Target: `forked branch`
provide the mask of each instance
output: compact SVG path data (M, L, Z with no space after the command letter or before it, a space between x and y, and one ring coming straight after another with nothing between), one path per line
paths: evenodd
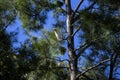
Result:
M87 11L93 8L93 7L96 3L96 0L94 0L92 4L83 10L81 11ZM80 12L79 15L74 18L73 19L72 25L77 19L79 19L81 15L80 16Z
M76 30L72 35L72 37L79 31L81 27L79 26Z
M80 1L76 7L72 15L72 18L74 18L74 16L77 11L83 2L85 0L80 0Z

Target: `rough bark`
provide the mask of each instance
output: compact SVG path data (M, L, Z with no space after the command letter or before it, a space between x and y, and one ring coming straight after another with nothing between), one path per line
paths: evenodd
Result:
M71 7L70 0L66 0L65 3L66 1L66 17L67 15L66 24L68 36L68 52L70 64L70 80L75 80L77 71L77 60L74 50L74 36L72 36L73 32L73 26L71 26L71 18L72 12Z

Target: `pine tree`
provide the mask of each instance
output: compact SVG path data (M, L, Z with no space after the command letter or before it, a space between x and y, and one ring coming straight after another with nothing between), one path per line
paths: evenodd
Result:
M105 0L79 0L78 4L74 5L77 7L73 8L72 0L40 0L42 1L36 0L18 0L14 1L9 1L12 5L9 9L5 8L5 10L10 10L14 9L17 13L17 15L23 23L23 27L27 30L30 37L29 40L32 45L26 47L25 50L23 49L20 55L23 56L23 60L30 60L30 58L26 58L28 55L26 57L27 52L30 56L31 52L33 52L37 58L35 60L34 59L32 64L27 63L32 66L36 65L35 69L33 66L33 71L29 70L27 74L28 74L27 78L30 79L35 79L37 80L41 78L42 79L59 80L57 79L64 80L61 77L67 76L66 79L75 80L100 80L102 76L104 80L108 79L111 80L114 78L118 78L120 77L116 77L119 67L118 68L119 62L118 58L119 60L120 36L120 30L119 32L120 26L119 24L120 20L120 16L119 12L120 6L120 2L116 0L115 1ZM53 16L56 21L53 25L60 34L59 34L62 40L58 41L55 37L55 35L52 30L48 31L42 31L42 30L48 18L47 14L51 11L51 12L55 15ZM33 31L38 32L43 32L43 34L40 34L41 38L35 37L31 37L30 33ZM63 55L63 57L66 53L68 55L67 64L63 62L67 60L62 60L59 56L59 55ZM26 68L23 64L23 68L27 69L28 65ZM61 63L59 67L57 63ZM104 71L109 70L109 73ZM59 74L59 72L62 73L66 73L64 74ZM76 44L78 44L78 48L77 49ZM83 5L88 2L89 4ZM66 19L61 19L61 17L65 18ZM79 42L76 41L77 38ZM26 54L22 54L22 53L26 53ZM33 56L31 56L32 58L33 60ZM0 8L3 9L3 7ZM36 62L36 64L33 63ZM66 74L69 73L69 75ZM7 2L2 2L5 3ZM109 69L107 68L110 67Z

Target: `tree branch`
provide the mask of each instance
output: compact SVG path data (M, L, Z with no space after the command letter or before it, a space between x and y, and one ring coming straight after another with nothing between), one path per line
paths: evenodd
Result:
M84 44L80 49L80 52L78 53L77 58L79 58L82 52L83 53L85 50L86 49L92 44L90 43L86 44L88 43Z
M69 69L69 67L61 67L63 66L58 67L56 66L52 67L44 66L40 66L39 70L40 69L41 70L46 69L50 69L48 70L53 69L51 70L56 69L60 69L64 68Z
M83 76L89 80L94 80L92 79L86 75L85 74L81 75Z
M89 80L94 80L92 79L85 74L82 75L82 76ZM79 76L78 78L75 79L78 80L79 80ZM81 73L81 71L78 72Z
M78 59L83 51L84 53L84 50L90 46L93 42L93 39L92 41L88 43L88 42L83 43L82 46L81 46L74 50L76 52L77 50L81 50L80 51L77 55L77 57Z
M74 50L75 52L80 49L86 45L88 44L85 42L82 44L83 45Z
M93 9L94 4L95 6L96 0L94 0L92 4L84 10L87 11L91 9L92 7Z
M113 76L114 68L116 62L117 56L117 55L116 53L114 57L114 54L111 55L110 64L110 71L109 76L109 80L112 80Z
M76 30L72 35L72 37L79 31L81 27L79 26Z
M60 9L64 12L66 12L66 10L64 10L64 9L60 7Z
M102 36L99 38L97 38L88 42L83 43L82 46L81 46L74 50L76 53L77 50L81 50L80 51L77 56L78 59L83 51L84 53L84 50L91 46L91 44L97 41L98 40L104 39L106 36ZM109 35L108 33L107 35Z
M93 69L106 62L110 60L111 59L108 59L104 60L97 64L89 68L76 76L76 78L80 77L80 76Z
M7 24L3 27L4 28L0 30L0 32L6 30L7 27L11 24L12 24L12 23L15 19L17 15L17 13Z
M75 14L83 2L85 0L80 0L80 1L76 7L72 15L72 18L74 18Z
M92 7L93 9L94 4L95 6L96 0L94 0L94 1L90 6L83 10L81 11L87 11L91 9ZM72 25L78 18L79 20L80 16L80 15L79 15L74 18L73 19ZM79 12L79 14L80 14L80 13Z
M69 62L69 60L68 59L64 59L60 60L62 59L58 57L56 57L56 61L62 62L66 61Z

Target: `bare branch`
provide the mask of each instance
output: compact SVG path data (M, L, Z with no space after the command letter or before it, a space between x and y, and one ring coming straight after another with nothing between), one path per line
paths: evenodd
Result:
M11 24L12 24L12 23L15 19L17 15L17 13L8 23L4 26L2 30L0 30L0 32L6 30L7 27Z
M104 39L106 36L102 36L99 38L97 38L88 42L83 43L82 46L81 46L73 51L77 52L75 51L79 50L80 50L80 51L77 56L77 58L79 58L82 52L83 54L84 50L91 46L91 44L97 41L98 40ZM109 35L108 33L107 35Z
M87 11L91 9L92 7L93 9L94 4L95 6L96 0L90 5L90 6L85 9L85 11Z
M79 58L82 52L83 53L85 50L86 49L90 46L92 42L90 43L85 43L77 49L74 51L79 50L81 51L77 54L77 58Z
M110 60L111 59L108 59L104 60L97 64L89 68L76 76L76 78L80 77L80 76L93 69L106 62Z
M90 6L83 10L81 11L87 11L91 9L92 7L93 9L94 4L95 6L96 0L90 5ZM72 25L77 19L79 19L81 15L79 15L74 18L73 19ZM80 13L79 12L79 14L80 14Z
M94 80L92 79L88 76L85 74L82 75L82 76L89 80ZM80 78L78 77L76 80L78 80ZM80 73L81 73L81 71L77 71Z
M84 42L81 46L74 50L76 53L77 50L81 51L77 54L77 58L79 58L82 52L83 54L84 50L88 48L88 46L89 48L91 44L97 40L97 39L93 40L89 41L91 42Z
M72 19L75 15L75 14L83 2L85 0L80 0L80 1L76 7L72 15Z
M66 12L66 10L64 10L64 9L60 7L60 9L64 12Z
M88 44L85 42L82 44L83 45L74 50L75 52L80 49L86 45Z
M80 25L72 35L72 38L80 29Z

